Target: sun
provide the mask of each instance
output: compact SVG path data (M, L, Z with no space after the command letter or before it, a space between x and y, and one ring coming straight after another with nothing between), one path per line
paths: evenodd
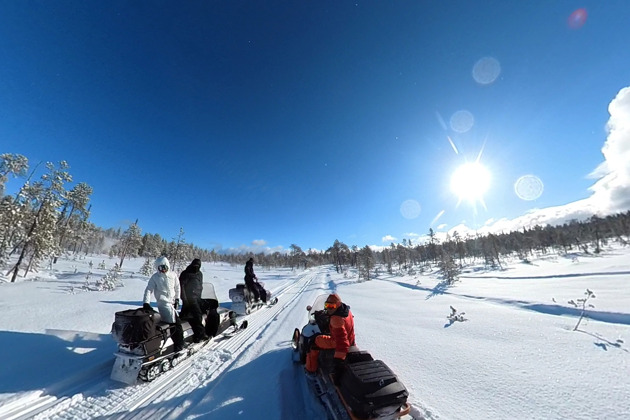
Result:
M477 202L484 204L483 197L490 185L491 175L487 168L478 162L472 162L463 164L457 168L451 177L451 190L459 197L459 202L463 201L467 201L474 205Z

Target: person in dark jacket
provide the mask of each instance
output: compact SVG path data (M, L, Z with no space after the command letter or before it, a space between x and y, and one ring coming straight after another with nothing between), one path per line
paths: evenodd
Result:
M180 275L179 280L181 287L181 295L183 304L181 313L183 317L188 319L194 334L194 342L198 343L209 338L203 325L202 307L203 274L200 270L201 266L201 259L194 259Z
M257 276L255 275L253 267L254 261L253 257L246 262L244 270L245 272L245 278L244 276L245 283L250 292L253 294L255 301L261 300L266 303L266 293L264 289L258 282Z
M306 370L310 373L315 373L318 368L318 358L320 350L331 349L335 349L334 358L334 380L337 385L345 368L345 360L350 347L355 345L354 320L349 306L344 303L337 293L329 295L325 303L325 311L329 318L330 335L325 334L317 335L312 346L306 357Z

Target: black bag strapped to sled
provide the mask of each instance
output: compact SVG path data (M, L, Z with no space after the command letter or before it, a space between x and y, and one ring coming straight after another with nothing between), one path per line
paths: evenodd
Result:
M159 313L151 310L140 308L115 312L115 320L112 329L112 333L116 341L123 344L130 344L142 342L156 335L156 327L160 320Z
M374 410L390 406L401 406L406 403L408 396L406 388L388 366L382 360L365 360L346 364L346 369L341 378L340 391L346 403L358 417L370 417Z

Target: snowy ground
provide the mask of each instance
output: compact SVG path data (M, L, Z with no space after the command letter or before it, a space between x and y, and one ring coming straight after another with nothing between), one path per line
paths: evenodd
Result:
M4 363L0 373L0 419L180 419L270 419L321 418L322 413L315 400L299 387L300 368L291 361L290 339L294 328L303 325L308 317L305 308L319 295L335 291L353 308L358 345L389 364L409 390L411 403L428 419L626 419L630 410L630 248L614 249L597 256L553 256L533 260L529 265L514 260L502 271L469 270L454 286L443 287L436 275L394 276L383 274L373 281L359 283L354 275L344 276L325 266L302 271L256 269L258 276L279 299L279 304L249 315L249 329L231 339L214 342L179 367L151 383L125 386L109 379L115 345L109 334L115 311L140 306L147 277L137 274L143 260L125 261L124 286L113 291L87 291L83 289L90 259L96 267L103 259L108 269L116 262L106 257L89 257L75 261L60 259L52 271L42 270L34 277L11 284L0 276L0 355ZM204 280L213 284L223 305L229 306L228 291L244 276L242 266L203 264ZM596 294L586 320L573 332L580 313L566 301L581 298L588 287ZM468 320L450 323L446 318L452 306ZM93 268L92 284L107 271Z

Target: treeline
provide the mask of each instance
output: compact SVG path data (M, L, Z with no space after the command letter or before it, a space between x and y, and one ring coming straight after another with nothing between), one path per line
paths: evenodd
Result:
M448 234L441 242L431 228L426 243L415 245L409 240L403 240L402 244L392 244L387 248L376 251L367 246L360 249L355 246L351 247L337 241L325 253L328 263L333 264L338 272L342 272L348 267L356 268L363 279L368 280L373 276L375 267L383 266L388 273L414 274L438 267L447 281L452 283L465 265L482 264L489 268L501 269L506 258L518 258L523 262L528 263L531 257L554 253L564 255L574 252L589 254L598 254L612 241L625 246L630 242L630 211L605 217L593 216L583 221L574 220L559 226L537 226L507 233L482 235L469 235L462 237L456 232Z
M225 255L203 249L185 241L183 228L173 239L168 240L157 234L143 233L137 220L126 229L102 229L89 221L91 206L89 202L93 189L86 183L79 183L69 188L73 180L67 162L46 163L44 173L37 179L32 179L39 165L29 171L28 158L18 154L1 154L0 159L0 269L7 270L5 275L10 277L13 283L20 274L26 277L29 272L36 271L41 264L64 254L83 254L107 253L112 257L120 258L118 265L122 267L126 258L139 257L153 259L163 255L170 259L176 270L181 270L194 258L215 262L224 261L241 265L253 254L241 255ZM302 263L296 256L302 254L301 249L293 244L293 253L256 254L260 264L270 266L291 266ZM15 195L5 195L5 185L10 178L27 178Z
M183 229L170 241L157 234L143 233L137 220L126 229L102 229L89 221L91 207L89 201L93 189L85 183L79 183L68 189L72 180L67 162L46 163L43 175L37 180L32 179L39 164L30 172L27 158L17 154L1 154L0 159L0 266L13 283L19 274L27 275L43 262L64 254L86 254L105 253L121 259L118 264L122 267L126 258L141 257L151 260L162 255L167 256L178 271L194 258L209 262L224 262L241 265L250 257L254 257L257 265L264 267L284 267L305 269L311 266L333 264L340 273L351 267L358 270L361 279L370 280L376 273L376 267L382 267L390 273L412 274L438 265L447 279L454 279L463 266L481 262L490 267L501 268L505 257L516 256L526 262L533 254L568 253L574 250L585 253L599 253L606 243L613 240L625 245L630 239L630 212L604 217L594 216L584 221L575 220L560 226L535 226L530 229L498 234L461 236L455 231L440 241L431 228L426 243L413 245L410 239L379 250L368 247L349 246L337 240L325 251L303 250L296 243L290 246L288 252L233 254L221 254L201 248L186 242ZM10 177L25 177L26 181L15 195L4 195L5 185Z

